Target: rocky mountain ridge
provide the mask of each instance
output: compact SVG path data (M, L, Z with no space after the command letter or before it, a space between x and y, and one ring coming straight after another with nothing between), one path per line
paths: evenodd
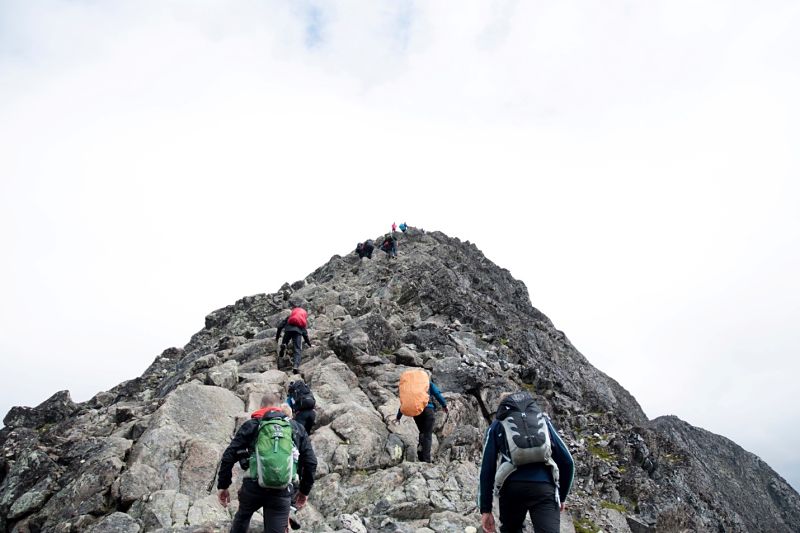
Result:
M482 438L503 391L529 389L550 415L576 461L576 479L562 521L562 531L594 532L707 531L800 531L800 496L762 460L728 440L669 416L649 421L634 398L620 384L593 367L531 302L525 285L485 258L475 245L435 233L412 230L400 236L399 258L391 260L376 250L372 260L338 255L302 280L282 287L277 292L246 297L205 317L205 326L185 347L165 350L141 376L76 405L63 390L36 408L16 407L9 412L0 431L0 531L178 532L226 530L236 505L224 510L215 499L215 476L222 450L266 390L284 390L292 375L276 356L275 328L293 303L309 309L312 348L304 350L301 372L318 399L318 421L311 438L319 460L318 477L307 506L299 515L304 531L451 533L479 526L476 497ZM388 424L397 408L398 375L409 366L428 368L450 404L450 416L437 418L433 465L416 462L416 426L406 419L399 427ZM234 482L241 483L239 467L234 468ZM256 518L250 530L260 530Z

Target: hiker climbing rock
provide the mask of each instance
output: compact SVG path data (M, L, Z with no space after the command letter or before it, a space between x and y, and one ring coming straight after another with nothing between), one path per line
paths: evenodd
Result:
M399 385L400 406L395 419L395 423L399 423L403 415L413 417L419 431L419 441L417 455L419 461L432 462L431 456L432 438L435 421L435 409L434 398L441 405L443 410L447 413L448 409L446 401L437 386L431 381L427 372L421 369L411 369L401 373Z
M304 426L306 432L310 435L316 419L316 413L314 409L316 404L313 394L307 384L300 380L290 382L288 387L287 404L291 407L294 418L297 422Z
M399 225L399 228L402 233L406 233L406 232L408 228L407 224L404 222Z
M275 340L279 340L283 331L283 340L280 346L279 357L283 357L287 346L290 342L293 342L293 373L297 374L301 360L302 352L302 343L303 339L310 348L312 345L308 337L307 326L307 314L306 310L300 307L293 307L290 315L279 324L277 330Z
M358 243L356 249L356 254L361 258L366 257L370 259L372 258L372 253L374 249L374 245L373 240L369 239L362 243Z
M389 258L397 257L397 238L392 234L386 234L380 248L386 253L387 253Z
M288 418L282 410L280 396L275 393L268 393L263 396L260 409L251 414L251 419L243 424L223 454L218 475L218 500L225 508L230 502L229 488L232 480L232 469L235 462L242 460L247 462L243 483L238 495L239 507L234 517L231 529L232 533L247 532L252 514L263 507L265 533L285 533L289 519L294 488L298 489L295 505L299 510L304 506L313 485L317 462L310 440L304 428L297 422Z
M486 533L494 533L496 529L492 508L493 495L499 495L500 533L522 533L526 515L530 513L535 533L559 533L560 515L572 484L574 473L574 462L566 446L559 436L546 414L542 412L528 392L521 391L502 398L493 422L487 430L481 467L478 500L483 528Z
M391 229L392 233L396 232L397 230L397 226L395 222L392 223Z

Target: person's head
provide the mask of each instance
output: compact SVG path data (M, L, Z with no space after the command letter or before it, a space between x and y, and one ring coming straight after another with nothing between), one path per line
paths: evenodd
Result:
M289 382L287 386L287 390L289 394L292 394L300 383L303 383L303 380L300 378L297 379Z
M282 401L281 395L275 392L267 392L262 396L261 403L261 408L270 407L281 407Z

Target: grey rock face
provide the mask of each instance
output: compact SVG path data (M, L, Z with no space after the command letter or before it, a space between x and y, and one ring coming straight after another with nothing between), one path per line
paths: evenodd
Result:
M23 407L13 407L3 419L3 424L8 427L25 427L35 429L47 424L52 424L60 421L66 418L75 411L76 405L72 402L69 391L60 391L35 408Z
M530 301L525 285L487 260L473 244L439 234L412 230L400 236L397 260L376 252L371 260L337 256L311 274L270 294L251 295L205 316L205 326L182 348L165 349L142 375L75 405L64 390L35 408L12 408L0 433L0 531L189 532L226 530L238 504L235 497L244 473L234 466L231 509L223 509L216 500L216 474L221 455L238 425L250 417L266 391L283 391L294 377L277 357L276 326L298 302L309 310L311 347L304 350L300 371L317 398L317 424L311 438L319 460L317 480L307 506L297 514L306 531L406 533L479 531L480 517L475 505L483 437L504 392L529 389L552 418L576 462L576 476L561 531L751 531L800 532L800 496L761 460L727 440L668 416L649 422L633 397L618 383L593 367ZM390 424L399 406L397 384L401 372L414 366L428 369L448 400L449 414L437 413L433 448L434 464L416 463L418 431L412 419ZM256 515L251 530L263 522Z
M142 527L131 517L127 514L120 512L116 512L105 517L89 529L89 533L139 533Z

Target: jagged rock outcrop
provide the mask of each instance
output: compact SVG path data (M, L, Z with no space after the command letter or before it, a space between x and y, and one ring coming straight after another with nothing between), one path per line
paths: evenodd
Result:
M205 326L185 347L165 350L141 376L76 405L63 390L36 408L16 407L6 416L0 438L0 531L79 531L132 533L225 530L237 505L224 509L215 501L215 477L222 450L266 390L285 390L291 375L276 356L275 328L294 303L309 309L312 347L305 350L301 370L317 397L318 420L312 439L319 461L318 478L307 507L298 514L305 531L431 533L479 530L476 493L482 437L503 392L526 387L550 414L576 459L577 473L562 531L750 531L787 532L800 530L800 496L761 460L728 440L667 416L649 422L634 398L615 381L593 367L530 301L525 285L487 260L475 245L439 234L413 231L400 236L399 258L391 261L377 251L372 260L337 256L301 281L284 285L275 293L250 296L206 316ZM450 415L437 418L433 465L416 463L417 428L409 419L396 426L389 423L398 409L397 376L409 366L428 368L450 402ZM262 518L255 516L251 530L259 530ZM241 470L234 468L234 484L240 484Z

